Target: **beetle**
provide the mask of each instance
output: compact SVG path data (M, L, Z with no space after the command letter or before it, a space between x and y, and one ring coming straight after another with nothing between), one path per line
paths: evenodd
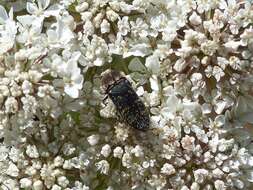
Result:
M144 104L138 96L133 88L130 83L123 74L118 71L114 70L108 69L101 74L102 78L101 81L103 90L106 95L105 100L108 96L114 104L116 109L116 113L119 120L136 129L144 131L148 129L150 125L150 120L149 113L147 109Z

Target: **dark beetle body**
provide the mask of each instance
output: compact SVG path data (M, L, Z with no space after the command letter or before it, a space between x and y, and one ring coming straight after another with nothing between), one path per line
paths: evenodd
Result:
M115 105L118 117L121 120L130 126L140 130L144 130L148 129L150 124L150 120L148 112L144 104L138 96L132 87L129 81L118 72L116 71L107 70L106 72L102 74L102 85L105 91L105 92Z

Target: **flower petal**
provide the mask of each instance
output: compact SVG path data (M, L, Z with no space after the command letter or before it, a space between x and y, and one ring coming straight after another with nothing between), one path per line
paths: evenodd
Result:
M150 79L151 89L155 91L158 91L159 90L159 86L158 79L156 75L152 75L152 77Z
M50 0L38 0L38 4L40 4L42 8L42 9L46 9L49 5L50 4Z
M156 56L151 56L147 57L145 64L146 67L154 74L159 74L160 70L160 62L158 57Z
M78 98L79 94L79 90L74 86L70 85L65 85L64 90L64 92L70 96L70 97L74 98Z
M0 22L2 25L5 21L6 20L8 19L8 15L5 9L1 4L0 7Z
M28 12L28 13L32 14L36 14L37 11L38 13L38 7L34 4L36 3L27 2L27 4L26 8Z

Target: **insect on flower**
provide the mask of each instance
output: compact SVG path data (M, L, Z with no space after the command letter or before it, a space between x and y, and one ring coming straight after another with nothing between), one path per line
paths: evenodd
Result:
M149 128L150 122L149 114L144 104L138 96L132 87L130 83L120 72L113 70L109 69L102 73L102 87L105 92L107 96L105 96L110 98L114 104L116 108L118 119L132 127L133 127L139 130L146 130Z

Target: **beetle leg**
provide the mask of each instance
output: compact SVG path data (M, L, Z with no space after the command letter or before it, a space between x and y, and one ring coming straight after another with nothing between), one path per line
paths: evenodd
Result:
M116 117L119 122L122 123L123 121L122 117L118 111L116 111Z
M104 102L108 99L108 95L106 95L103 100L103 104L106 105L106 102Z
M139 81L136 85L136 89L137 88L144 85L147 81L145 78L143 81Z

